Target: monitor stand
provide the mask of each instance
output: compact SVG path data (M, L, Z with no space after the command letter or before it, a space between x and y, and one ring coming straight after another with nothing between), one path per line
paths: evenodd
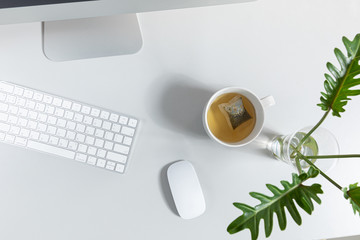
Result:
M42 22L43 50L46 57L53 61L62 61L110 56L138 53L142 46L142 39L139 24L136 14L123 14L121 15L90 18L69 20Z

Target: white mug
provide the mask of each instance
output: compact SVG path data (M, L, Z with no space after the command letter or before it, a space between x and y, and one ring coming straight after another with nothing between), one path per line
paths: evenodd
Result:
M210 138L221 144L225 146L232 147L238 147L243 146L253 141L260 133L263 127L265 117L264 108L274 105L275 103L274 97L270 95L260 99L253 93L249 90L237 87L227 87L216 92L212 96L207 103L204 109L202 118L204 127L206 131ZM255 110L256 120L254 128L250 134L245 138L238 142L230 143L219 140L211 131L208 124L207 119L207 114L209 109L214 101L221 95L225 94L227 93L238 93L246 97L252 104Z

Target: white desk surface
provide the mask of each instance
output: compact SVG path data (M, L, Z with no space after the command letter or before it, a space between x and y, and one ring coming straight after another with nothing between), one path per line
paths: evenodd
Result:
M144 42L143 50L134 55L55 63L48 60L42 55L40 23L32 23L0 26L0 79L13 82L137 116L142 120L142 128L126 175L113 173L68 160L0 144L0 239L57 240L75 240L122 239L133 240L156 239L251 239L248 229L230 237L226 230L228 224L240 215L241 211L232 206L232 202L238 201L254 205L258 203L247 194L251 191L267 192L265 183L279 184L282 179L291 180L290 167L271 158L262 147L259 141L275 133L287 134L305 126L315 124L324 113L316 105L319 101L327 60L336 63L333 47L344 49L340 38L344 35L352 39L359 30L360 14L360 1L322 0L315 1L261 0L256 2L223 6L139 14ZM201 123L202 108L212 92L227 86L239 86L250 89L261 97L272 93L278 104L268 110L264 131L256 143L237 149L228 149L218 145L206 136ZM344 200L341 192L320 177L316 180L323 185L322 205L316 205L312 217L300 210L304 222L299 228L289 216L287 230L281 232L276 222L270 239L283 240L304 240L360 234L360 217L354 215L350 205ZM201 217L191 220L183 220L176 214L165 176L167 166L178 159L188 159L195 166L206 198L207 210ZM332 130L338 138L342 153L360 152L357 139L360 132L359 117L360 98L355 98L347 105L342 120L330 116L323 126ZM330 175L343 186L359 181L360 159L348 159L340 161ZM264 240L263 222L259 238Z

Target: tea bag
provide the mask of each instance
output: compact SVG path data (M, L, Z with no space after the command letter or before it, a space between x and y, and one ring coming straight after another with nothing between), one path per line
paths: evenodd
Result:
M240 125L248 120L252 118L247 111L244 106L241 96L236 96L227 103L223 103L218 105L221 111L225 117L230 127L234 130Z

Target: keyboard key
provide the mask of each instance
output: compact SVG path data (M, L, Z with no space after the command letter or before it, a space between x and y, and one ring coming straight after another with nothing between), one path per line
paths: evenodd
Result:
M113 140L114 134L111 132L106 132L105 135L105 139L109 140Z
M18 107L14 106L10 106L9 108L8 106L8 112L14 115L16 115L18 112Z
M14 89L15 88L11 85L7 83L1 82L0 83L0 90L5 92L12 93Z
M66 119L72 120L74 116L74 113L70 111L65 111L64 116Z
M8 104L2 103L0 101L0 111L6 112L8 109Z
M123 143L124 144L130 146L132 142L132 138L128 137L125 137Z
M75 153L71 151L53 146L29 140L27 146L27 147L41 151L61 156L68 158L74 159L75 155Z
M66 100L64 100L62 104L62 107L66 109L71 109L71 107L72 103L70 101Z
M104 145L104 140L100 139L96 139L95 142L95 146L100 147L98 148L102 148Z
M119 124L120 123L124 125L126 125L128 121L128 118L124 116L121 116L119 120Z
M76 123L71 121L67 121L66 128L67 128L71 130L75 130L76 126Z
M96 155L97 149L97 148L91 146L89 147L88 148L87 153L91 155Z
M27 142L27 139L22 137L16 137L15 140L15 144L23 146L26 146Z
M116 171L122 173L124 172L125 166L121 164L117 164L115 170Z
M91 165L95 165L96 163L96 158L91 156L89 156L87 160L87 163Z
M65 128L66 124L66 120L62 119L58 119L56 123L57 126L63 128Z
M19 125L22 127L26 127L28 123L28 120L23 118L19 118L18 122L18 126Z
M103 159L98 159L96 165L96 166L104 168L106 164L106 161Z
M106 111L101 111L100 118L105 119L105 120L109 119L110 113Z
M87 156L85 154L77 153L75 157L75 160L82 162L86 162L87 158Z
M121 163L124 163L122 164L126 163L127 159L127 156L120 154L112 152L108 152L106 157L111 160L114 161Z
M0 93L0 101L5 101L6 97L6 94L1 92Z
M35 107L36 103L34 101L28 100L27 99L25 106L26 107L29 109L35 109Z
M77 103L73 103L72 108L71 109L76 112L80 112L81 106L81 105Z
M6 135L4 140L6 140L4 141L11 144L12 143L15 141L15 136L7 134Z
M90 115L90 110L91 108L87 106L82 106L81 111L83 113L88 115L89 113Z
M76 131L83 133L85 132L85 125L81 124L77 124L76 127Z
M119 134L115 134L114 141L118 143L122 143L124 136Z
M62 103L62 99L55 97L53 99L52 105L53 104L58 107L60 107Z
M16 95L22 96L24 91L25 90L19 87L15 87L13 93Z
M76 136L76 141L79 142L84 142L85 140L85 135L78 133Z
M102 128L106 130L110 130L111 128L111 123L107 121L104 121L102 127Z
M102 120L98 119L94 119L93 124L94 126L99 128L100 127L102 126Z
M110 170L114 170L115 169L115 165L116 165L114 162L108 161L106 165L106 169Z
M87 136L85 140L85 143L89 145L93 145L95 141L95 138L93 137Z
M77 112L74 116L74 120L78 122L82 122L83 120L83 115L78 113Z
M30 134L30 130L26 129L21 129L19 135L22 137L28 138Z
M20 127L15 126L11 126L9 132L10 134L17 135L20 133Z
M58 144L59 146L64 148L68 147L68 143L69 141L65 139L60 139Z
M53 126L48 126L46 131L48 134L55 135L57 130L57 128Z
M105 157L107 152L106 151L102 149L98 149L97 154L98 157L103 158Z
M78 149L79 152L86 153L87 151L87 146L83 144L79 144Z
M60 108L56 108L55 111L55 116L62 117L64 116L64 112L66 112L64 110Z
M26 89L25 88L23 95L25 98L32 98L33 96L33 91Z
M8 114L4 113L1 113L0 111L0 121L7 121L8 117Z
M38 111L44 112L45 110L45 104L40 103L36 103L35 110Z
M85 116L83 122L86 124L91 125L93 120L93 118L89 116Z
M112 142L106 141L104 147L104 148L108 150L112 150L114 145Z
M31 131L30 133L30 137L29 135L30 139L38 140L40 135L40 133L39 132Z
M131 127L135 128L137 125L137 120L132 118L128 121L130 122L127 124Z
M43 97L43 94L36 92L35 91L33 98L34 100L41 101Z
M7 95L6 100L7 103L14 104L16 100L16 97L12 95Z
M95 131L95 128L93 127L87 126L85 132L86 134L90 135L94 135Z
M50 114L54 114L55 110L55 107L48 105L45 107L45 113Z
M119 133L121 129L121 125L117 124L113 124L112 127L111 131L116 132L114 133Z
M58 128L56 134L58 136L64 138L66 135L66 130Z
M57 119L57 118L53 116L49 116L47 120L47 123L52 125L56 125Z
M91 111L90 115L94 117L99 117L100 115L100 110L95 108L92 108Z
M124 154L128 154L129 152L129 150L130 148L126 146L118 144L115 144L114 149L114 151L120 153Z
M51 104L53 99L52 97L48 95L44 95L43 101L48 104Z
M72 150L76 150L78 145L76 142L70 141L68 145L68 148Z
M40 134L39 140L42 142L46 142L45 143L49 141L49 135L45 134Z
M117 114L111 113L110 116L110 121L115 122L117 122L119 118L119 115Z
M51 136L49 140L49 143L53 145L57 145L59 141L59 138L52 136Z
M122 127L121 132L122 134L127 135L132 137L133 135L134 137L135 130L133 128L125 127L126 126Z

